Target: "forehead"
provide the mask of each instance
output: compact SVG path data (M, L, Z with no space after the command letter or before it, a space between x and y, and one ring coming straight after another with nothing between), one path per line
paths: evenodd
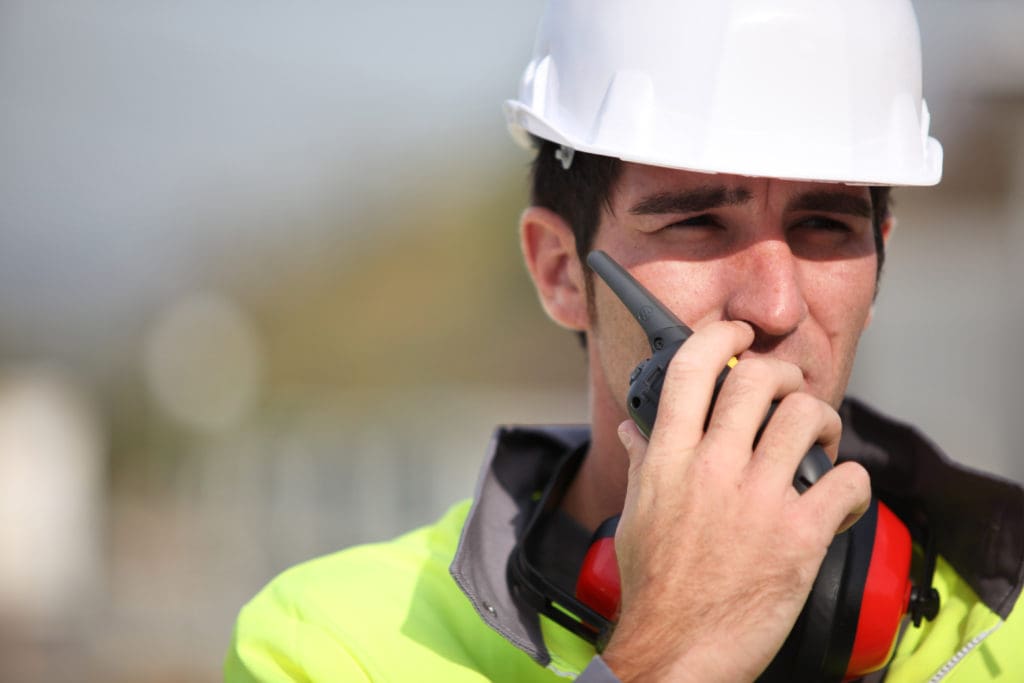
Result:
M832 183L743 176L728 174L712 174L623 162L623 167L610 197L610 203L614 213L627 212L660 195L701 189L719 193L724 199L723 203L742 204L752 200L758 200L762 203L767 200L786 202L800 196L832 194L867 199L870 193L868 187Z

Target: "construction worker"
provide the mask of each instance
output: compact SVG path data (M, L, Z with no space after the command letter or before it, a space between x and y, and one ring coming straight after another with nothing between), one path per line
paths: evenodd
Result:
M1024 618L1016 607L1024 577L1024 491L1017 485L958 466L913 429L844 396L860 335L869 323L892 221L890 187L937 184L941 175L941 146L928 135L929 115L921 96L919 38L910 0L730 0L550 0L518 98L505 104L509 126L517 140L536 149L531 202L519 225L524 259L546 313L557 323L582 335L587 353L590 424L576 428L501 428L492 443L474 499L456 505L439 521L388 543L354 548L295 567L276 579L242 610L226 665L227 680L603 681L887 680L1024 681ZM693 331L659 371L655 419L646 426L626 401L656 360L635 371L636 364L662 349L663 338L642 327L659 305ZM653 302L632 307L586 259L596 249L621 266ZM599 606L580 587L595 576L609 603ZM611 567L591 563L591 550L611 547ZM813 480L797 480L815 452L821 452Z

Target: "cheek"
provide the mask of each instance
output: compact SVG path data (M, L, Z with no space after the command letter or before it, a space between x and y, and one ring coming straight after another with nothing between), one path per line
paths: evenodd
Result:
M629 376L635 365L650 355L649 346L645 335L639 325L625 307L603 284L597 291L594 301L596 327L591 339L606 380L609 389L615 397L625 400Z
M870 256L837 263L831 274L825 281L826 294L822 298L832 303L828 308L830 315L835 321L833 328L854 331L858 334L863 330L873 304L876 287L876 260L873 254Z
M874 256L831 265L826 276L819 272L809 297L812 316L817 321L822 345L827 345L828 370L820 368L825 386L818 387L822 396L830 398L833 404L837 404L846 389L860 337L869 318L874 298L876 270Z
M699 262L671 261L650 261L631 268L633 274L657 299L660 303L688 326L695 329L708 321L721 319L728 290L728 270L715 261Z

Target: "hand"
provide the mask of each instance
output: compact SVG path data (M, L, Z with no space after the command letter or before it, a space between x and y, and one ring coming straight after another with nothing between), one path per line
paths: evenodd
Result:
M851 462L832 469L802 496L791 485L796 467L811 445L818 441L834 461L841 432L840 418L827 403L799 391L803 378L798 366L766 357L742 361L731 370L718 397L706 434L703 430L716 377L731 356L737 356L753 342L753 332L746 323L724 322L704 326L683 345L670 364L649 444L630 420L619 426L619 435L631 459L625 505L615 540L622 585L621 611L616 629L602 657L622 681L752 681L765 669L782 645L800 612L833 536L854 522L870 503L870 484L865 469ZM754 449L753 442L772 400L781 401Z

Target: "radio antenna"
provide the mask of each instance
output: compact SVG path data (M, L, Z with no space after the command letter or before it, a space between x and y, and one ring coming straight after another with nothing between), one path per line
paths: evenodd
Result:
M622 302L641 326L647 336L652 352L658 351L673 342L683 343L693 332L613 259L601 250L593 250L587 257L587 263L604 281Z

